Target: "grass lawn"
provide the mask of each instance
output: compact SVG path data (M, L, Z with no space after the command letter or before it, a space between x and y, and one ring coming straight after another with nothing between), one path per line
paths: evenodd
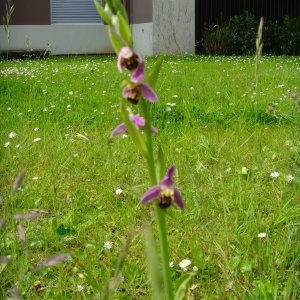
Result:
M120 84L125 77L117 71L115 56L66 58L54 57L42 60L0 61L0 188L2 212L7 222L0 231L0 299L4 299L8 289L15 285L25 299L98 299L107 279L114 274L119 255L128 236L131 240L115 299L151 299L144 248L144 223L153 223L152 206L141 206L140 197L150 186L145 162L130 139L123 136L110 139L111 130L121 122L120 108ZM290 95L300 96L300 57L263 57L260 64L258 88L255 89L254 57L216 57L184 56L165 59L156 90L160 101L152 107L154 125L160 131L154 142L163 146L167 164L176 164L176 182L186 202L185 211L170 209L172 215L168 218L170 257L174 285L178 284L180 276L187 272L193 272L189 299L299 299L300 278L300 109ZM40 263L55 253L69 253L72 258L52 268L35 268ZM27 170L19 193L12 194L12 183L22 169ZM33 208L44 216L27 220L14 220L13 215L32 212ZM183 259L189 259L192 263L185 272L178 265ZM27 242L20 244L19 236L24 228ZM156 58L147 58L147 65L151 66ZM140 107L134 106L135 113Z

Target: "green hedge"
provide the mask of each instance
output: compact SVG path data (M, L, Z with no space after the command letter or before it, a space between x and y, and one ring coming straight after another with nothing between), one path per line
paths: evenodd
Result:
M254 15L246 11L244 14L232 17L228 23L222 24L207 24L204 28L202 41L201 42L202 52L212 55L249 55L255 53L255 41L259 22L255 19ZM300 17L292 17L286 16L282 22L265 19L264 21L263 34L263 53L271 55L300 55Z

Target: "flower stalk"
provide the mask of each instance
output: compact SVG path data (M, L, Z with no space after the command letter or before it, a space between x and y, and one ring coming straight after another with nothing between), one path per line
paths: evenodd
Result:
M162 272L164 287L164 299L170 300L174 300L174 295L169 264L169 255L167 227L165 209L173 205L182 210L184 207L184 202L179 191L174 186L173 176L175 171L175 166L170 166L163 177L162 171L165 169L162 149L159 146L158 157L154 156L153 138L158 132L156 128L152 125L152 118L149 106L158 101L157 96L154 90L162 64L163 57L159 57L153 68L145 75L145 63L142 57L133 47L133 42L126 12L120 0L107 0L104 8L95 0L94 1L97 9L102 18L108 25L111 43L118 57L117 62L117 68L121 73L128 72L131 74L130 79L124 80L121 94L123 98L121 105L121 111L123 116L124 122L118 125L111 133L111 138L121 133L127 132L132 139L137 148L146 160L151 186L141 198L141 204L147 205L151 203L154 207L155 219L157 224L162 267ZM140 105L142 114L134 114L131 108L126 107L125 102L128 105ZM146 243L151 244L151 249L156 249L149 239ZM157 282L157 278L152 278L152 280ZM154 291L154 294L159 294L159 291ZM158 258L157 254L153 253ZM153 287L155 290L155 283Z

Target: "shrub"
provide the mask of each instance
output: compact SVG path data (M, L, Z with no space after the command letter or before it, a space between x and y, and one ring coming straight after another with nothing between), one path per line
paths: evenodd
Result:
M296 17L285 16L284 21L284 27L286 31L290 33L289 35L292 36L293 40L293 44L291 48L291 54L294 55L300 55L300 16Z
M255 19L253 14L246 11L241 15L235 16L230 19L229 26L229 42L228 40L230 54L241 55L247 55L255 53L255 42L258 23Z
M227 25L211 24L209 24L205 26L203 36L202 45L206 53L212 55L224 55L228 53L228 45L229 29Z

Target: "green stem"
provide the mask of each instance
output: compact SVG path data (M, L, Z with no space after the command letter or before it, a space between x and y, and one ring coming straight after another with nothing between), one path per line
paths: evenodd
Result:
M162 264L162 268L164 285L165 299L168 300L173 300L174 298L170 269L169 264L169 256L167 235L167 231L165 215L164 211L156 204L154 209L159 235L160 250L161 254ZM159 182L156 170L156 166L154 157L152 140L151 125L151 117L149 104L143 99L142 103L142 107L143 113L146 123L145 130L145 134L147 141L148 155L147 160L148 168L151 184L155 185Z
M162 263L162 268L164 284L165 292L165 299L168 300L173 300L174 298L172 283L169 262L169 256L168 245L167 236L166 221L164 212L159 206L155 206L155 215L156 217L159 234L160 249L161 253Z

